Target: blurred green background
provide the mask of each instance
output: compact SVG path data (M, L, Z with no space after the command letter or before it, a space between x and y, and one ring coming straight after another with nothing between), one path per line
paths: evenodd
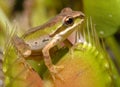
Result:
M57 14L60 13L61 9L68 7L72 8L74 10L79 10L86 14L86 18L87 18L91 17L95 26L98 36L103 39L105 43L105 47L108 53L112 59L116 67L118 72L120 73L120 9L120 0L0 0L0 50L3 51L4 49L6 31L6 26L7 26L11 27L8 25L6 25L7 23L11 25L11 24L15 24L17 26L18 30L18 34L21 35L26 31L32 27L38 26L44 23L48 20L53 17Z
M5 20L11 22L17 21L15 23L18 25L20 30L19 31L20 34L27 30L28 29L35 26L38 26L44 23L48 20L53 17L61 11L61 9L65 8L66 7L70 7L74 10L79 10L85 13L86 17L91 17L95 26L96 29L99 36L99 37L104 38L105 44L109 54L110 54L118 69L120 72L120 28L119 30L120 26L120 5L119 6L120 0L80 0L40 0L0 0L0 7L7 17L9 19ZM0 45L2 50L2 46L4 43L3 34L5 33L4 30L6 26L5 22L4 25L2 21L2 20L0 22L0 29L1 41ZM3 18L3 16L1 16L1 19ZM3 30L2 28L3 26Z

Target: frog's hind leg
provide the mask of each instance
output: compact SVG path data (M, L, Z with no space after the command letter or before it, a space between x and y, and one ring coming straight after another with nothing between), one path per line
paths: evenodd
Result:
M24 40L16 35L15 34L12 38L12 41L16 49L20 55L26 58L27 57L31 55L31 50L28 44L26 44Z

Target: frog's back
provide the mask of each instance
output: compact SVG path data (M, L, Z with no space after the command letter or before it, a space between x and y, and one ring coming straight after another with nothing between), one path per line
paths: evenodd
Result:
M57 28L59 24L57 22L62 19L62 16L58 15L56 17L50 20L46 23L40 26L38 26L34 28L29 29L28 31L24 33L23 38L26 40L35 39L40 37L44 35L48 35L52 32Z

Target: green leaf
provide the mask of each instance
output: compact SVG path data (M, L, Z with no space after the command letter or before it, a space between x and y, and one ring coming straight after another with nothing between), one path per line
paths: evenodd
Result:
M92 18L94 23L95 23L98 34L100 37L106 37L111 35L115 33L119 28L120 24L120 19L119 21L120 17L120 12L119 8L120 10L120 4L119 6L120 0L83 0L84 5L84 9L86 16L87 18L87 16L91 16Z

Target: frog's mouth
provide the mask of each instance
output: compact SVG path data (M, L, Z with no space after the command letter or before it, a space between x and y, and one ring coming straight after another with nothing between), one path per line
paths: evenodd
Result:
M74 31L67 37L69 41L73 44L75 44L77 40L77 38L76 34L80 34L81 27L80 27L84 21L84 19L81 19L81 22L79 19L78 21L73 27ZM78 32L80 33L77 33Z

